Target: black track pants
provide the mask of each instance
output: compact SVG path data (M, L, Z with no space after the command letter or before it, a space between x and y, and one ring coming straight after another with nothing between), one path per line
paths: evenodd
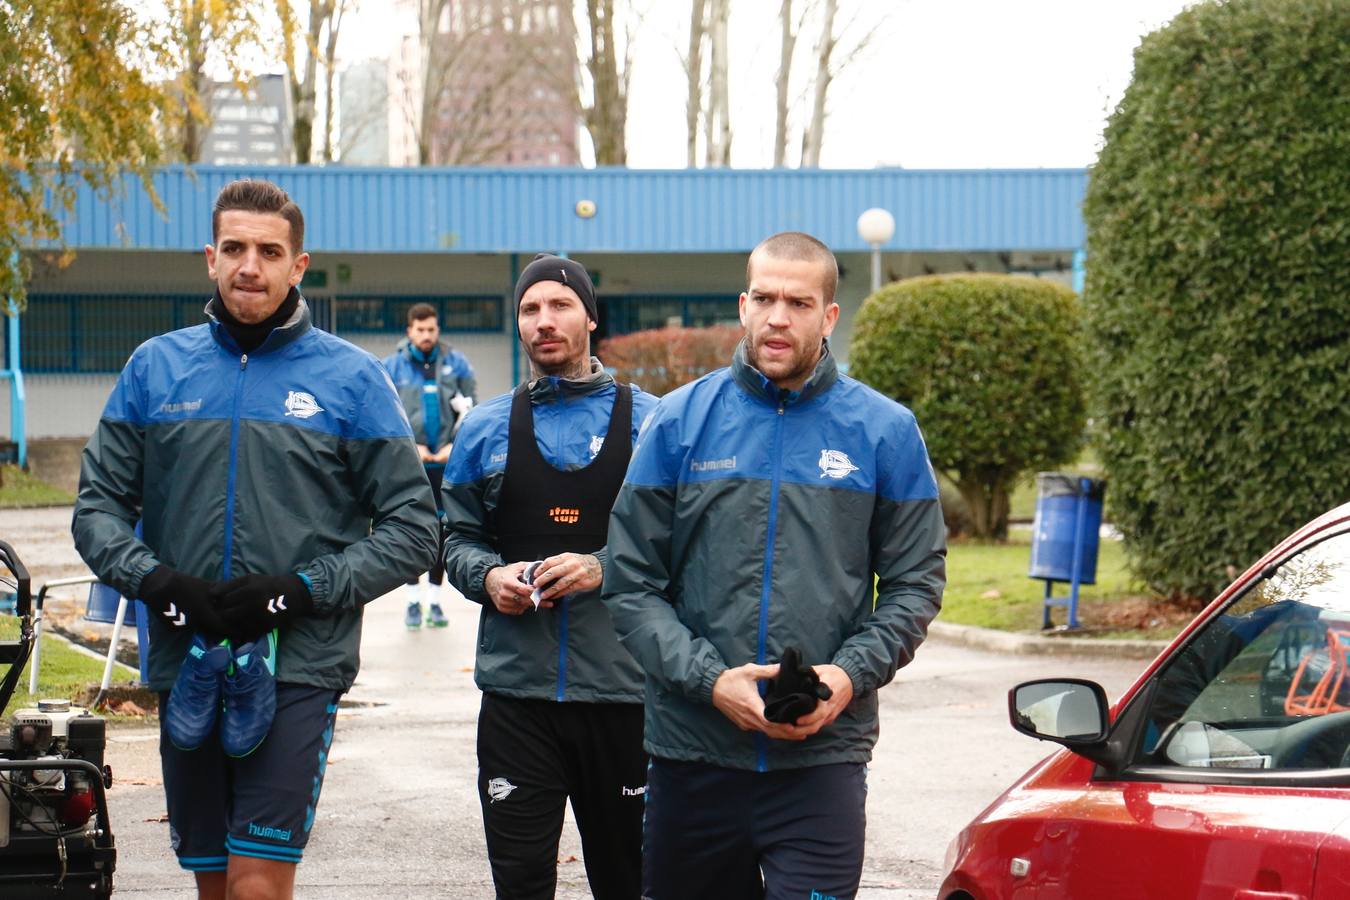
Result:
M426 469L442 528L439 534L436 557L428 573L428 580L431 585L439 586L443 583L445 572L444 549L444 527L442 496L441 492L444 472L444 466L428 466ZM421 578L415 576L405 584L413 585L417 584Z
M722 900L852 900L858 890L863 863L865 827L866 768L859 762L760 773L721 768L705 764L654 759L649 772L643 897L649 900L684 900L707 897Z
M643 711L641 704L581 703L515 699L484 693L478 726L479 789L489 857L498 899L529 900L555 897L558 846L568 797L580 832L588 880L595 900L637 900L640 894L642 825L647 759L642 747Z

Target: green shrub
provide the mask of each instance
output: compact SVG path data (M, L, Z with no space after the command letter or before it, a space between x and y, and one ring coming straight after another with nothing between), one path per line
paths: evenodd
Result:
M905 280L884 287L865 302L855 320L849 358L851 374L911 408L922 428L934 466L949 475L967 502L973 536L1006 538L1010 490L1019 474L1073 461L1081 444L1085 417L1081 374L1078 300L1071 290L1056 284L1027 277L978 274L930 276Z
M1102 461L1111 480L1112 510L1140 577L1156 590L1180 597L1208 598L1282 536L1350 495L1350 415L1350 308L1345 285L1350 250L1350 4L1341 0L1233 0L1196 5L1144 40L1135 54L1135 76L1106 128L1104 148L1091 174L1084 210L1089 232L1085 312L1094 381L1094 418L1100 416Z
M636 332L609 338L601 342L597 355L607 367L614 371L617 381L635 383L650 394L661 396L712 371L729 365L735 348L744 331L738 326L720 325L697 328L670 327Z

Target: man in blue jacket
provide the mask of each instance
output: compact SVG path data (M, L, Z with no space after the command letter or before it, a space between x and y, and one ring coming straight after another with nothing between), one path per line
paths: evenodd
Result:
M838 371L827 342L837 320L837 264L827 247L807 234L788 232L765 239L749 257L739 314L746 331L730 366L664 396L643 429L611 519L604 597L622 642L645 670L645 745L652 757L644 829L644 898L850 898L858 891L863 859L866 767L879 730L877 690L911 659L939 608L944 582L945 533L934 475L912 413ZM778 661L798 654L805 667L782 671ZM798 707L794 712L770 709L786 698Z
M458 423L476 401L476 383L472 366L464 355L441 340L436 309L428 303L416 303L408 309L406 337L383 363L395 385L412 428L418 452L427 473L440 516L440 490L444 471ZM448 624L439 602L439 590L445 573L439 554L423 585L428 607L427 624L432 627L444 627ZM419 578L409 581L405 624L410 628L419 628L423 622L422 597L418 596Z
M573 260L541 254L522 271L515 289L518 331L534 376L527 383L474 409L465 419L450 456L442 491L447 523L446 561L449 578L467 598L482 605L474 680L483 692L478 728L479 790L492 873L498 898L552 898L555 893L558 845L568 797L580 832L587 874L595 900L637 900L640 886L643 798L647 760L642 748L642 673L620 644L599 593L606 567L605 537L610 507L623 479L639 424L656 402L632 386L617 384L590 353L590 338L598 319L594 289L585 268Z
M127 596L142 598L152 612L148 681L161 698L161 754L172 844L181 866L195 874L199 897L288 898L314 819L340 695L355 681L363 605L428 567L435 553L436 514L406 418L387 374L373 356L312 326L308 307L296 289L307 264L301 212L284 191L269 182L244 180L226 185L216 198L206 267L217 288L206 309L208 322L152 338L132 353L83 455L73 529L77 550L97 575Z

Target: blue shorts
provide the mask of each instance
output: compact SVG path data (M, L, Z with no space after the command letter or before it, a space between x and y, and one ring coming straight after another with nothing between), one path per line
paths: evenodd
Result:
M269 735L251 755L236 759L225 755L215 733L198 750L184 751L175 748L165 734L162 716L160 748L172 846L182 867L193 872L225 871L229 854L299 863L312 826L332 740L339 693L331 689L288 683L277 683L277 711ZM166 709L168 693L160 694L160 709Z

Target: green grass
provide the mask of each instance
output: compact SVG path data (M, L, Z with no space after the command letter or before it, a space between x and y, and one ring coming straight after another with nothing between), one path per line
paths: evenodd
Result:
M1007 544L997 544L971 541L955 542L949 548L947 567L948 580L941 615L941 621L1011 631L1032 631L1040 629L1044 594L1044 582L1027 576L1030 558L1030 533L1016 529ZM1136 606L1147 592L1128 572L1124 551L1119 541L1103 540L1099 547L1096 584L1080 586L1079 617L1090 627L1104 627L1110 605L1128 602ZM1056 608L1053 613L1056 625L1065 622L1066 609ZM1055 583L1055 596L1067 596L1069 585L1065 583ZM1151 630L1137 631L1125 629L1130 636L1153 637Z
M101 681L104 665L102 661L78 652L62 641L45 636L42 640L40 675L37 694L28 695L29 670L26 666L9 705L0 715L5 720L16 709L34 705L39 698L75 699L89 684L97 684ZM19 620L12 616L0 616L0 639L13 640L19 636ZM126 679L125 669L114 670L114 678ZM1 675L8 671L8 667L2 667Z
M75 498L70 494L36 478L15 465L7 464L0 466L0 479L3 483L0 487L0 508L7 509L65 505L73 504Z

